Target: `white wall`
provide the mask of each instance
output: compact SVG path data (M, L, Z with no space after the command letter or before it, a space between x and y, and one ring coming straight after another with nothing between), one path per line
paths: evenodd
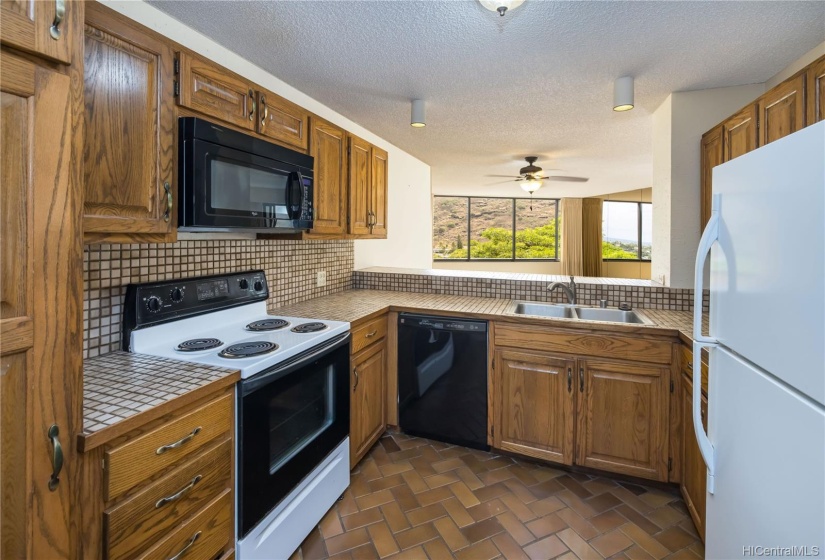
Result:
M355 242L355 268L371 266L399 266L415 268L429 268L432 239L430 166L426 164L246 60L193 29L140 0L102 0L102 3L130 18L295 103L387 151L389 157L388 240L360 240Z
M763 93L764 83L741 86L675 93L671 94L653 114L653 258L650 279L672 287L689 287L693 285L693 272L696 248L700 237L700 194L701 190L700 143L702 134Z
M765 91L774 87L800 70L820 57L825 55L825 40L804 55L789 65L765 82Z

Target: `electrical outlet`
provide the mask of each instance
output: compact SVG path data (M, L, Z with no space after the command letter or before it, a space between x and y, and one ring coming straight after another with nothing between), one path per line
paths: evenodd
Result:
M318 287L322 287L326 285L326 271L318 271L317 273L316 282L316 286Z

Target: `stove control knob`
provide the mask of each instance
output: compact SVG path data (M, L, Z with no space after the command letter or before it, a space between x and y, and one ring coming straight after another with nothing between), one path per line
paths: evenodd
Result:
M162 302L160 298L156 296L150 296L147 300L146 305L148 310L153 313L159 312L162 306Z
M178 303L182 301L184 296L183 291L179 288L175 288L170 292L170 297L173 302Z
M248 280L246 278L242 278L238 281L239 287L243 290L247 290L249 286Z
M257 279L254 283L253 287L256 292L258 292L262 291L264 287L262 281L258 280Z

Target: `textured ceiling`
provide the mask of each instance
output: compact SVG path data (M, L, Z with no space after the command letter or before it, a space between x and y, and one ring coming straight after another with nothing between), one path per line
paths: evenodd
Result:
M516 174L524 155L540 155L540 166L592 178L588 184L546 183L539 196L571 196L614 192L651 186L651 114L671 92L763 82L825 39L825 2L755 2L529 1L503 18L482 8L475 0L411 1L163 1L150 3L432 166L433 191L507 196L523 192L514 184L489 186L497 181L486 174ZM612 112L612 81L623 74L636 76L636 109L627 113ZM409 126L410 98L427 100L427 128L415 130Z

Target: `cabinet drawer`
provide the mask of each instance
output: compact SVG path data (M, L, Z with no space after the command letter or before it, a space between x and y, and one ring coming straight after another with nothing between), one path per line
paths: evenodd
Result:
M227 490L202 510L161 541L141 558L145 560L166 560L179 556L188 560L211 560L220 554L227 546L230 540L232 524L232 495L230 490Z
M692 380L693 372L692 368L693 358L693 353L686 345L681 345L681 369L682 373ZM708 366L703 360L701 363L701 376L702 380L701 382L702 392L707 396L708 386Z
M104 512L104 544L109 559L131 557L151 546L151 538L161 536L179 525L182 520L217 496L230 485L232 440L228 439L173 471L133 497Z
M226 395L195 409L119 446L107 450L104 455L106 500L111 500L164 469L191 455L218 437L229 437L232 425L233 395Z
M536 325L519 325L508 323L497 323L495 327L495 345L526 349L609 358L624 360L662 364L669 364L672 360L671 342L637 337L623 336L587 331L554 329Z
M377 341L381 340L387 335L387 317L385 315L372 320L363 325L353 329L352 334L351 353L353 354Z

